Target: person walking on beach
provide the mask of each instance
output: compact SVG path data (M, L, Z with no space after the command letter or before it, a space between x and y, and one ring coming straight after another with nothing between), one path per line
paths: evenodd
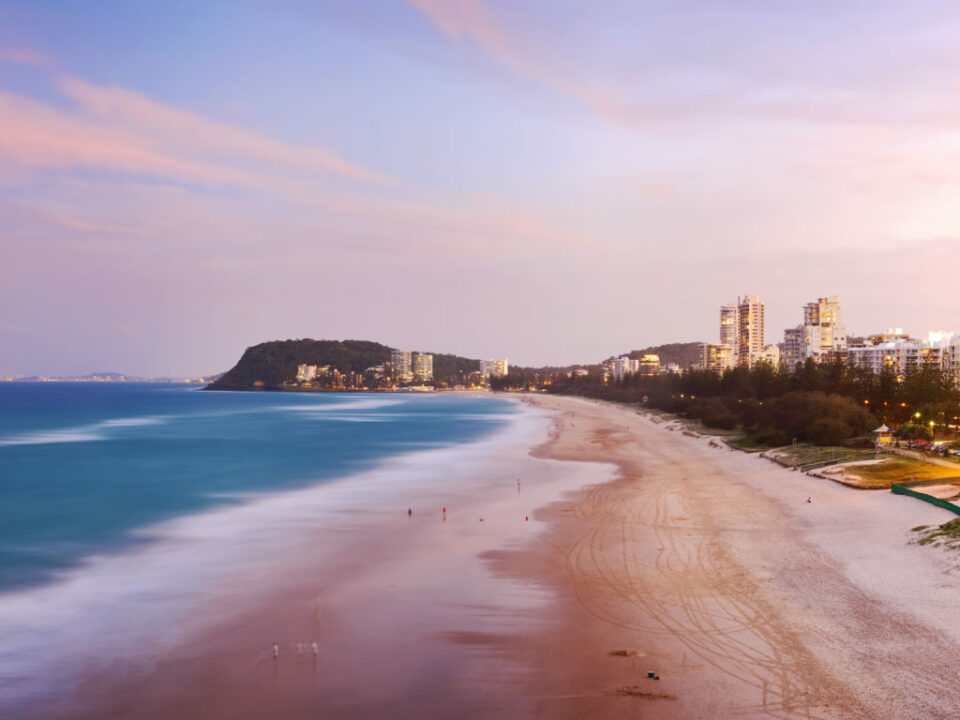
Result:
M272 656L274 661L277 661L279 656L279 647L278 645L275 641L272 646Z

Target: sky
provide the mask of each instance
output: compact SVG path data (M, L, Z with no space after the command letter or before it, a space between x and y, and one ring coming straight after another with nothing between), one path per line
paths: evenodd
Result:
M521 365L588 363L651 344L718 339L719 306L750 292L766 302L768 344L802 321L802 305L821 296L839 296L847 329L861 335L901 326L917 337L938 329L959 330L960 148L960 9L952 2L864 2L468 0L97 1L0 2L0 375L117 372L145 375L196 375L228 370L248 345L285 338L368 339L396 347L483 357L504 356Z

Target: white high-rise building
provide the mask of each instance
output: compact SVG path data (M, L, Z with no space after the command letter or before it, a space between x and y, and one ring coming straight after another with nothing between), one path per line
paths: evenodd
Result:
M701 367L719 372L725 371L739 364L751 365L764 358L765 350L764 334L765 308L756 295L747 295L733 304L722 305L720 309L720 343L704 343L701 347Z
M421 382L428 382L433 380L433 354L414 352L412 355L412 372L416 381Z
M509 366L508 357L500 359L480 360L480 374L484 377L505 377L509 372Z
M720 313L720 337L719 344L729 346L734 349L737 345L737 341L739 324L739 308L737 304L729 304L721 306Z
M391 368L394 379L399 382L410 382L413 380L412 359L412 352L393 349L391 352Z
M838 297L820 297L816 302L807 303L803 308L804 320L802 325L784 331L784 362L791 370L808 359L820 360L823 355L844 350L847 346L847 334L842 322Z
M765 330L764 306L756 295L747 295L738 301L738 327L736 351L736 364L751 365L762 358L765 348Z
M613 359L610 363L610 372L615 380L622 380L625 376L638 372L639 368L639 361L625 356L621 356Z
M300 364L297 371L297 382L309 382L317 378L318 370L318 365Z

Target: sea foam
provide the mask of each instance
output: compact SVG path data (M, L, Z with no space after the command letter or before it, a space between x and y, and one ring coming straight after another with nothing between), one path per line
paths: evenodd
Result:
M480 440L436 449L419 450L385 459L374 469L311 487L264 496L234 497L239 503L198 514L181 517L135 531L140 544L120 553L88 557L81 566L64 572L47 585L0 594L0 709L36 708L60 710L82 673L94 672L118 661L128 665L152 660L166 648L179 644L224 618L225 607L238 614L245 609L238 596L255 603L259 590L271 587L270 578L282 576L290 559L308 555L299 551L319 526L334 526L357 511L377 512L393 505L402 516L411 497L455 482L454 468L480 468L484 460L508 445L531 444L547 435L542 413L516 403L517 414L497 414L497 419L508 418L502 430ZM366 407L381 407L390 402L372 401ZM216 616L202 612L204 608L217 607ZM229 591L230 603L220 602Z
M123 418L110 419L87 425L0 436L0 446L30 445L96 441L108 440L111 436L110 431L116 429L154 425L164 422L163 418L152 416Z

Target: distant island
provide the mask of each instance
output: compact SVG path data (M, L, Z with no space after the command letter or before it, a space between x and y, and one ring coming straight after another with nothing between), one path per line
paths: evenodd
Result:
M20 376L3 376L0 381L11 382L78 382L101 383L144 383L167 384L208 384L215 381L221 377L221 373L204 376L192 377L147 377L128 375L113 371L109 372L95 372L83 375L67 376L48 376L42 375Z

